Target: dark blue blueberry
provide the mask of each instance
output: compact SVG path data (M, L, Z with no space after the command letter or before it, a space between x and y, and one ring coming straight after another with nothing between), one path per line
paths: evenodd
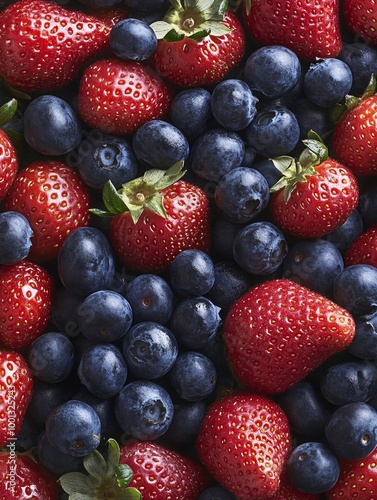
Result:
M82 4L86 5L93 9L99 9L112 7L116 6L122 2L122 0L79 0Z
M8 211L0 213L0 265L9 265L14 264L24 259L28 256L32 243L33 232L27 219L20 213L12 211Z
M98 190L102 189L106 182L110 180L118 190L124 182L125 183L133 179L137 176L139 165L133 150L128 140L125 138L103 133L98 129L86 135L86 137L79 145L76 151L68 156L69 161L78 171L85 184L94 189Z
M356 264L345 268L336 278L334 282L334 301L346 309L352 314L357 316L370 313L371 310L377 306L377 268L366 264Z
M168 8L169 4L167 0L123 0L123 3L128 7L132 9L137 9L144 12L154 12L159 10L163 8Z
M217 484L215 485L209 486L209 487L202 491L197 500L237 500L237 499L232 493L227 490L222 486Z
M257 114L251 123L246 129L246 139L247 145L252 146L259 155L269 158L284 155L290 153L296 146L300 138L300 126L295 116L288 108L282 107L269 107Z
M191 149L190 158L190 165L194 173L203 180L218 182L226 173L235 168L240 166L245 152L245 146L243 141L237 133L220 128L216 128L203 133L194 143Z
M77 313L77 308L82 303L83 297L80 295L75 294L63 287L60 287L56 292L54 298L51 319L52 322L58 331L63 332L71 338L77 337L81 332L78 324Z
M82 458L66 454L61 452L51 445L46 436L44 431L39 434L36 450L39 462L49 472L56 477L59 477L64 474L70 472L76 472L81 471L83 467Z
M351 70L347 64L339 59L335 58L328 58L324 59L320 59L316 62L311 64L304 77L303 85L303 89L307 98L316 105L328 108L340 103L349 92L352 86L352 74Z
M140 126L133 136L132 145L137 158L142 162L155 168L162 169L166 169L170 167L174 164L182 160L186 160L189 153L189 144L187 139L179 129L170 123L162 120L151 120Z
M294 102L289 108L294 114L298 122L300 129L300 139L307 139L308 133L312 130L322 137L331 131L332 125L328 108L324 108L315 104L305 97L302 97Z
M41 431L41 427L33 420L27 411L22 421L21 428L17 435L17 439L15 443L16 449L17 451L26 452L36 447L39 435Z
M283 262L281 276L304 286L320 294L327 296L332 295L334 281L337 276L344 268L344 262L341 254L334 244L328 241L320 239L305 240L294 243L289 247L288 252Z
M363 315L355 317L355 334L352 341L347 348L350 353L355 356L362 359L371 360L377 359L377 310L375 309L369 314Z
M122 59L139 61L148 59L153 54L157 47L157 38L153 29L146 22L130 17L120 21L113 26L110 32L109 42L112 50L116 56Z
M224 260L233 260L233 243L235 238L242 226L227 219L226 217L219 214L213 223L212 228L212 240L213 250L216 256L217 257Z
M337 483L340 473L340 467L338 459L328 446L320 442L305 442L294 448L286 463L286 470L288 478L295 488L303 492L310 494L319 494L327 492Z
M81 141L82 135L81 127L79 121L70 105L65 100L53 95L43 95L33 99L27 107L23 116L24 126L24 137L28 144L36 151L45 155L50 155L54 156L63 155L75 149Z
M138 378L153 380L164 376L171 368L174 364L178 355L178 345L175 337L171 330L165 326L156 322L146 321L137 324L132 327L123 340L122 347L123 356L131 373Z
M187 351L180 354L177 359L169 374L171 384L178 396L185 401L198 401L203 400L212 394L216 386L217 378L216 368L211 360L206 356L198 352L192 351Z
M96 291L106 289L110 286L114 277L115 267L115 262L113 252L110 243L104 234L98 229L91 227L80 227L71 232L65 239L58 256L58 268L59 276L63 285L70 291L79 295L88 295Z
M377 180L369 177L366 185L361 185L360 191L358 209L361 215L364 227L366 229L376 224L377 224Z
M352 361L336 364L326 369L320 379L320 386L323 396L331 403L338 406L353 402L366 402L377 390L377 367L373 362L361 360L359 361Z
M251 88L261 93L266 97L270 99L275 99L284 95L294 88L300 80L301 72L301 65L298 57L293 51L283 46L276 45L274 46L266 46L259 48L252 53L245 62L244 71L244 78Z
M246 167L239 167L233 169L222 177L216 187L215 194L215 203L218 210L232 221L238 223L245 223L249 222L253 219L263 210L267 207L270 197L269 186L265 177L255 169Z
M212 93L211 102L211 109L214 117L220 126L230 130L237 131L245 129L251 122L257 111L256 105L257 101L250 88L244 81L236 79L227 79L217 84Z
M262 174L265 178L270 188L276 184L276 183L282 176L281 172L276 168L272 160L268 158L260 158L253 164L253 168Z
M279 268L287 254L288 246L282 231L273 224L265 221L254 222L241 229L234 240L233 249L234 259L239 266L250 274L257 275L268 275L273 273Z
M208 122L212 118L211 105L211 93L203 88L199 87L182 90L172 100L170 108L170 119L172 124L180 130L191 143L194 140L206 130Z
M368 42L356 41L351 43L343 43L342 51L338 56L338 58L347 64L350 68L353 76L352 93L354 95L362 94L369 82L372 74L377 74L377 48Z
M350 460L359 460L364 458L370 454L377 446L377 411L371 406L364 402L355 402L340 406L332 414L326 426L325 432L328 443L330 447L339 458Z
M142 440L154 440L162 436L168 429L172 421L174 413L174 406L171 398L168 392L161 386L151 381L135 381L126 385L119 394L116 399L115 406L115 414L121 429L125 432L126 436Z
M50 444L62 453L78 457L84 456L95 450L100 445L101 427L101 423L98 415L91 406L81 401L71 399L53 409L47 418L45 428L46 436Z
M123 296L116 292L109 290L100 290L87 296L77 309L77 318L79 327L84 336L93 341L98 342L113 342L123 337L131 326L133 319L133 315L131 305Z
M195 249L187 249L178 254L171 263L169 270L169 279L172 287L175 293L182 297L197 297L205 294L210 290L214 283L215 278L214 263L210 255L202 251Z
M142 274L134 278L129 284L125 293L125 297L131 306L133 311L134 323L145 321L154 321L163 324L167 323L171 315L174 305L174 298L172 290L167 281L158 275L148 274Z
M82 384L86 387L88 391L100 398L111 398L118 394L125 385L128 373L126 363L119 348L112 344L98 344L87 349L82 355L78 366L77 373Z
M352 241L358 237L363 231L363 223L361 215L359 210L355 209L349 216L343 224L337 227L321 238L332 242L338 249L342 255L344 255Z
M195 297L191 298L182 299L175 307L171 317L170 326L178 341L184 346L191 349L198 349L206 345L210 340L214 338L221 323L221 319L219 314L220 308L212 303L207 297Z
M242 166L247 167L253 167L257 157L257 154L253 147L248 147L246 148L245 149L244 156L242 162Z
M178 403L174 405L174 414L172 422L164 436L167 439L176 445L186 445L194 442L198 433L202 422L207 410L207 404L203 401L196 402L188 402Z
M33 341L29 348L28 355L28 361L33 375L46 382L54 383L63 381L71 374L75 364L76 358L76 354L74 346L70 339L64 334L57 332L48 332L40 336Z

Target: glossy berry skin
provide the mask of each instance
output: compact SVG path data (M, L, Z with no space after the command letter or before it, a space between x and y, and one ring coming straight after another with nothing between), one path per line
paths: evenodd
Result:
M174 292L181 297L197 297L205 294L210 290L214 283L215 279L214 263L210 255L200 250L194 249L189 249L183 251L175 257L169 268L169 281Z
M149 209L145 209L137 223L133 223L130 214L126 212L112 217L110 224L110 236L113 247L119 259L128 269L138 272L157 272L167 268L176 255L187 248L194 248L205 251L209 251L210 237L209 200L202 189L185 181L179 181L171 186L162 190L163 202L167 215L167 219L153 213Z
M377 330L377 315L374 309L372 309L370 314L360 315L355 318L356 329L355 336L348 349L350 353L359 358L367 360L372 360L376 358L377 352L376 346Z
M157 38L152 28L143 21L130 17L119 22L111 29L109 43L110 41L110 46L116 56L123 59L127 59L139 61L148 59L157 48Z
M27 219L23 215L18 212L10 211L0 213L0 265L7 265L14 264L24 259L28 256L32 243L33 232Z
M67 472L78 471L82 468L82 457L75 457L61 453L48 442L44 430L38 435L37 447L38 459L40 464L55 477L59 477Z
M372 0L368 0L364 2L357 0L346 0L344 3L344 19L350 31L365 42L369 42L373 44L377 43L377 37L375 32L376 28L376 15L377 11L376 6Z
M98 128L104 132L122 136L135 132L142 124L154 119L162 118L167 114L173 94L169 86L147 66L136 61L112 60L100 60L91 64L84 72L80 82L78 98L78 110L81 117L90 128ZM109 93L114 96L109 102L108 97ZM97 106L99 101L102 106Z
M224 337L228 358L233 368L236 377L250 388L261 393L278 393L287 389L304 378L331 355L347 347L354 337L355 327L353 318L347 311L328 299L313 292L291 281L282 279L273 279L254 287L238 300L230 309L224 323Z
M351 266L347 266L336 278L334 282L334 300L343 307L347 309L352 315L358 316L370 313L375 307L377 303L377 285L376 281L377 275L377 269L367 264L356 264Z
M322 236L344 223L353 210L358 206L359 188L355 177L349 169L333 159L327 159L315 168L316 174L308 175L305 182L298 183L289 200L285 202L283 189L274 193L271 199L271 211L277 225L286 231L302 238L313 238Z
M198 498L198 500L236 500L236 497L231 493L223 487L220 485L217 484L207 487Z
M0 266L0 341L3 346L13 349L21 349L30 345L32 341L45 332L51 315L54 289L55 285L52 277L46 270L39 266L26 260L22 260L18 263L7 266Z
M197 402L179 402L174 404L174 413L172 422L164 436L168 441L174 445L188 445L193 444L197 436L202 421L207 411L207 401L199 401Z
M352 241L345 254L345 265L348 266L358 264L366 264L377 267L377 225L375 225L369 228Z
M96 18L76 11L68 10L54 3L41 0L24 0L20 2L15 2L2 12L0 16L0 64L2 76L9 85L24 91L49 91L65 85L71 81L83 63L87 61L105 47L108 42L109 28Z
M252 393L241 393L232 394L218 400L210 406L202 423L196 443L199 458L217 481L231 492L240 500L247 500L251 498L264 498L275 493L279 485L279 478L291 446L291 440L288 422L284 413L277 404L268 398ZM263 426L257 426L258 419L263 419ZM234 451L229 454L229 448Z
M298 122L300 129L300 139L303 140L307 139L309 132L313 129L320 137L325 137L328 132L333 128L330 119L330 110L317 105L311 102L306 96L299 98L290 106L290 109L294 114Z
M4 131L0 129L0 201L3 199L9 190L17 174L18 166L18 162L17 155L15 149L10 140Z
M352 88L352 95L361 95L366 88L370 80L370 76L375 70L377 62L377 50L374 45L361 41L356 41L349 43L344 42L342 50L338 57L338 58L347 64L351 70L353 79Z
M344 257L346 252L353 241L360 236L363 231L363 221L359 209L357 208L349 215L345 222L328 233L321 238L329 241L335 245ZM361 201L359 201L360 206Z
M187 457L156 442L148 441L133 440L121 445L120 450L120 463L127 463L133 471L133 477L129 485L138 488L146 498L153 498L156 500L165 500L168 498L178 498L181 500L197 500L198 496L211 482L208 474L201 465ZM149 481L152 474L155 479L154 481Z
M9 211L14 210L25 216L29 223L33 232L32 246L27 259L37 262L48 261L55 259L66 237L70 232L78 227L87 226L90 220L90 200L88 190L75 171L65 163L54 160L40 160L29 165L19 172L4 202L5 209Z

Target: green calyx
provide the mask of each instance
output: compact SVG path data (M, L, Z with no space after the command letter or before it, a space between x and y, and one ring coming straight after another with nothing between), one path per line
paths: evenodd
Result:
M14 98L13 98L7 102L0 107L0 128L1 128L9 122L11 121L15 114L16 113L18 104L16 99Z
M103 200L106 210L95 209L91 209L91 212L98 216L105 217L109 217L129 211L133 221L136 224L144 210L146 208L166 219L167 217L163 203L163 198L161 191L175 183L186 174L182 169L185 162L181 161L175 164L167 170L152 169L145 172L143 176L132 180L122 185L121 189L117 190L110 180L105 184L103 191Z
M60 477L58 481L62 488L69 496L69 500L102 500L106 499L129 500L140 500L142 497L140 492L135 488L128 486L132 478L132 470L127 464L119 464L120 454L119 444L112 438L107 441L108 447L107 460L96 450L83 458L83 465L88 474L80 472L69 472Z
M196 40L200 40L208 35L221 36L231 32L222 22L228 6L228 0L183 0L183 6L181 0L169 0L172 6L162 21L158 21L150 24L158 39L163 39L170 42L181 40L186 37Z
M316 132L310 131L306 140L302 141L306 146L300 155L298 159L288 156L282 156L272 159L274 165L283 175L270 190L271 193L284 189L284 201L288 202L298 183L307 181L307 176L319 174L314 168L324 162L328 157L328 150Z

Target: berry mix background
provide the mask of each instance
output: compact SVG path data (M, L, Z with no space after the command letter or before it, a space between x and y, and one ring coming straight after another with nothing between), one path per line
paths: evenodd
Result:
M113 499L174 500L376 500L377 491L377 4L372 0L60 0L0 0L0 495L2 500Z

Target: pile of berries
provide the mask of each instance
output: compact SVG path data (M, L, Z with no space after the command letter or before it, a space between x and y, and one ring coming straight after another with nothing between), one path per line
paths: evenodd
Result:
M66 0L0 0L0 497L7 500L40 499L246 500L377 499L377 88L377 6L373 0L243 0Z

